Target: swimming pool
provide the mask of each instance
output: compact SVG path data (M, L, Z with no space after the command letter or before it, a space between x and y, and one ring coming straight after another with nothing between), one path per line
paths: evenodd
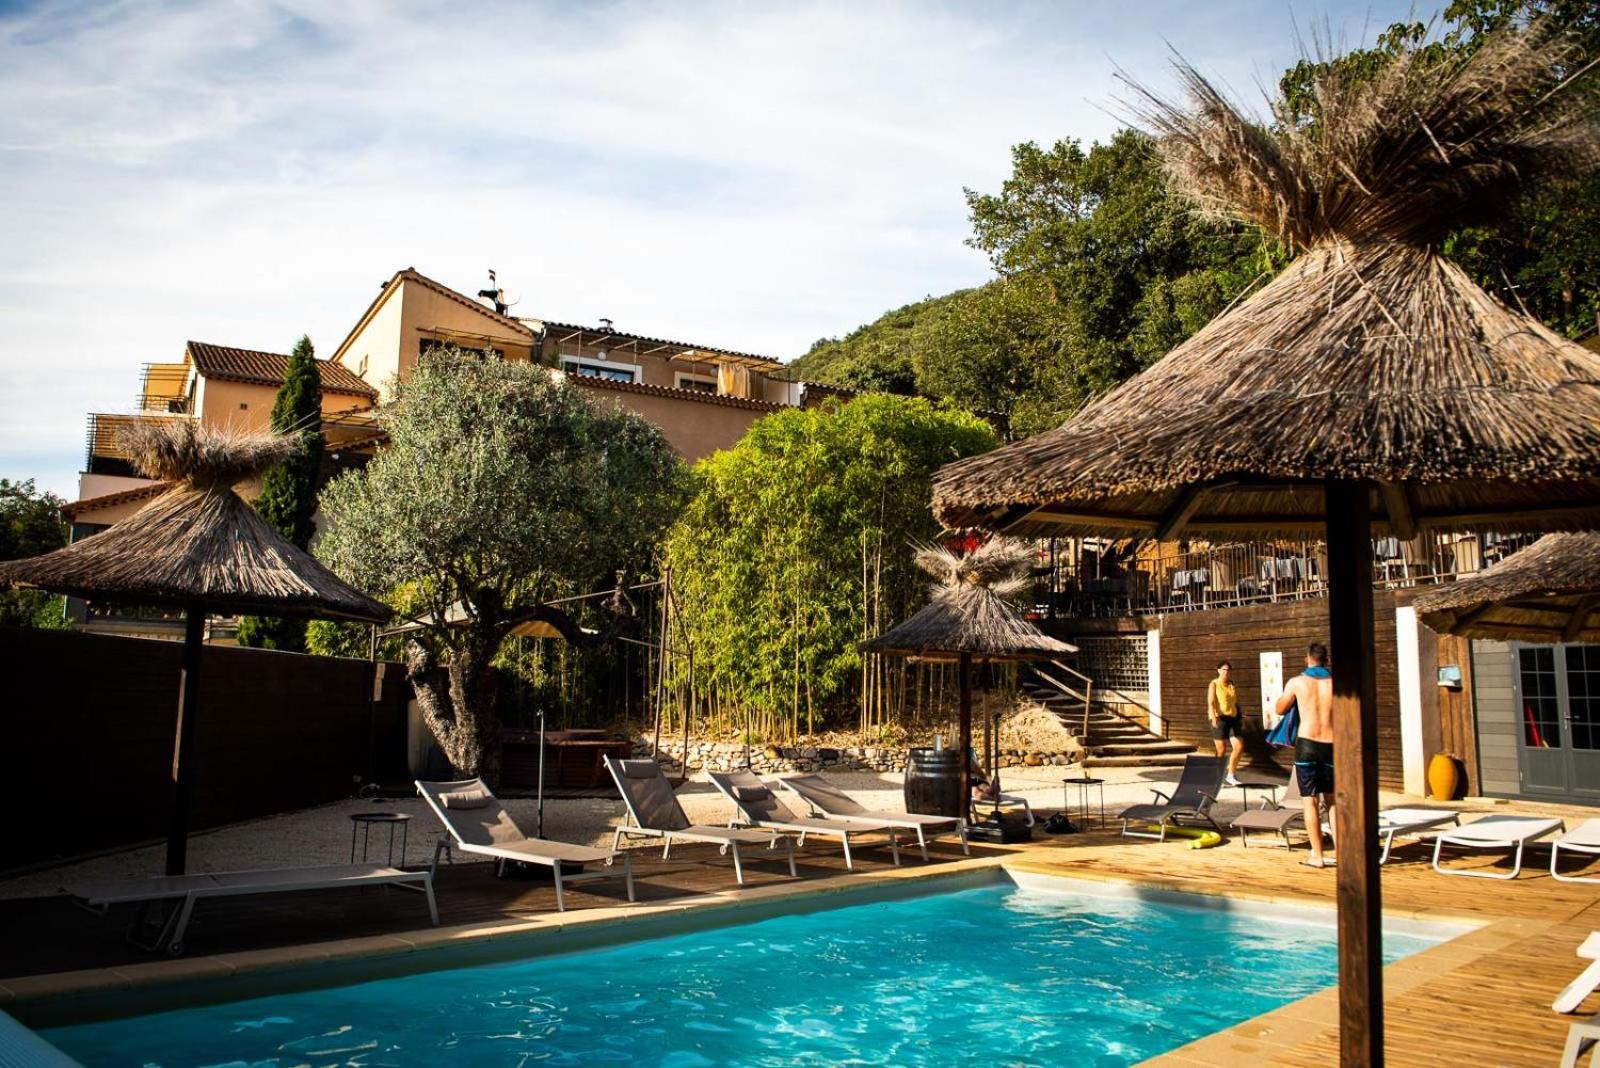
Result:
M1009 1064L1127 1065L1183 1044L1330 985L1337 975L1332 915L1252 905L1226 909L1104 893L1068 880L1030 880L824 910L560 955L440 971L50 1030L44 1036L88 1066L291 1065L566 1066L634 1062L666 1068L708 1068L715 1065L944 1064L981 1060ZM1385 959L1394 960L1437 943L1455 932L1415 930L1385 935Z

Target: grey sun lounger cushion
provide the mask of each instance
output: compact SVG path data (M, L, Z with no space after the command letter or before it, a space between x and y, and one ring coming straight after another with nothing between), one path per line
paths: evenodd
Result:
M742 845L775 848L780 838L775 832L692 824L658 763L652 759L620 760L607 755L603 761L617 784L629 821L615 829L613 847L619 846L623 836L660 838L663 842L663 859L668 858L674 840L714 843L731 853L737 882L744 885L743 866L740 849ZM792 841L782 839L791 877L798 875Z
M885 824L915 831L924 861L929 860L927 839L946 833L955 833L959 836L964 854L970 855L965 822L958 818L927 814L875 811L866 809L840 789L819 776L803 775L779 778L780 784L806 801L811 808L833 819L866 825Z
M803 817L793 812L751 771L743 770L724 773L708 773L708 778L732 802L745 823L759 828L797 834L803 839L807 834L836 838L841 842L848 870L852 870L851 837L859 834L882 833L887 836L895 864L900 865L898 829L891 823L854 817L846 819Z
M1600 819L1588 818L1576 828L1564 833L1551 843L1551 874L1554 879L1565 882L1600 883L1600 876L1587 876L1565 875L1560 872L1559 866L1563 851L1586 857L1600 856Z
M1463 826L1440 833L1435 839L1433 867L1443 875L1501 879L1513 879L1520 873L1524 851L1528 844L1563 829L1562 819L1505 815L1490 815ZM1468 869L1446 869L1441 864L1442 851L1446 845L1469 849L1508 850L1512 852L1513 867L1509 873L1497 873Z
M439 922L432 886L432 871L410 872L391 867L363 864L251 870L78 883L63 888L67 894L89 910L102 913L117 904L172 902L175 906L153 939L142 943L134 931L129 938L146 949L163 950L174 956L183 953L184 936L196 903L211 898L387 885L416 890L425 895L433 925Z
M1304 817L1303 800L1296 777L1290 776L1286 783L1284 793L1280 801L1263 807L1248 808L1237 816L1230 824L1231 828L1240 831L1242 845L1249 846L1249 832L1254 831L1281 836L1286 847L1289 843L1289 830L1297 823L1303 824Z
M616 851L526 836L481 778L449 782L415 781L417 790L446 829L447 833L461 851L493 858L501 870L506 862L539 864L551 868L558 911L565 911L565 884L612 877L609 871L581 871L585 865L599 863L610 867L618 855ZM621 853L628 901L636 901L629 857ZM463 795L469 798L469 808L447 806L445 795ZM441 839L436 847L431 870L435 870L449 840ZM475 797L480 793L486 799L480 804Z
M1222 834L1222 829L1210 815L1210 809L1220 794L1227 763L1222 757L1191 755L1186 758L1179 780L1170 793L1158 789L1153 791L1162 800L1128 807L1119 813L1124 837L1156 837L1164 840L1168 827L1191 822L1204 822ZM1156 834L1128 831L1129 823L1156 823L1160 831Z

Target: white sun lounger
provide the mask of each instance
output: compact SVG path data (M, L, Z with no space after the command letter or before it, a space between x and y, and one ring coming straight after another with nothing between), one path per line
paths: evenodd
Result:
M1558 1068L1578 1068L1579 1058L1588 1053L1600 1042L1600 1013L1581 1022L1575 1022L1569 1028L1568 1036ZM1595 1055L1591 1054L1589 1062L1592 1068L1597 1063Z
M1600 856L1600 819L1589 818L1572 830L1564 833L1551 843L1551 874L1554 879L1567 882L1600 883L1600 876L1561 875L1557 867L1563 850L1589 857Z
M1380 865L1387 862L1396 837L1412 837L1423 831L1449 825L1460 826L1460 814L1454 810L1399 807L1381 810L1378 814L1378 830L1382 847L1379 861Z
M797 876L793 841L777 833L692 824L677 799L659 764L653 759L620 760L607 755L604 760L621 794L630 823L616 829L612 848L618 848L623 837L650 837L663 839L663 859L668 859L674 840L718 844L722 853L731 853L737 884L745 885L740 845L774 848L781 840L786 851L790 876Z
M1565 824L1561 819L1502 815L1490 815L1439 835L1435 840L1433 867L1443 875L1513 880L1520 873L1524 851L1527 844L1563 829ZM1513 851L1513 869L1506 874L1464 869L1447 869L1440 864L1442 850L1447 845L1464 849Z
M802 845L807 835L836 838L841 842L847 869L853 871L851 839L854 835L880 833L887 835L896 867L900 864L897 828L881 821L824 819L800 817L781 802L766 784L748 770L725 773L708 773L709 780L732 801L738 814L734 821L765 830L797 834Z
M1591 962L1574 980L1565 987L1553 1002L1552 1008L1556 1013L1567 1014L1576 1012L1590 993L1600 986L1600 931L1591 933L1576 951L1576 955Z
M928 839L952 832L958 834L964 854L970 855L966 823L963 819L935 815L891 812L866 809L840 789L819 776L802 775L778 779L781 785L805 800L814 814L839 821L878 825L886 824L915 831L923 859L930 860L927 845Z
M538 864L552 869L558 911L564 911L564 885L615 876L610 872L581 870L590 863L602 863L611 868L618 852L526 836L480 778L448 782L415 781L416 788L445 827L450 837L438 839L430 871L436 870L441 853L451 848L451 841L464 852L494 858L500 873L507 862ZM626 853L621 854L628 902L636 901L630 862Z
M177 956L184 952L184 937L197 901L220 897L389 885L424 893L433 925L440 923L433 892L431 871L413 872L376 865L339 865L288 869L270 869L155 877L147 879L75 884L63 888L78 904L103 915L113 905L134 903L143 906L130 932L130 939L144 948ZM165 902L174 905L152 939L140 940L139 933L148 907Z

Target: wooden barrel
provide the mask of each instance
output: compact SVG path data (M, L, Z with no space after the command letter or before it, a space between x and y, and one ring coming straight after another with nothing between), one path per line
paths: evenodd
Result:
M960 761L957 749L914 748L909 751L904 783L904 799L907 812L960 818L965 814L960 781Z

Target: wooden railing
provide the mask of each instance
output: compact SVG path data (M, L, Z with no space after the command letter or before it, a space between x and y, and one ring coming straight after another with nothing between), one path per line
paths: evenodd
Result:
M1073 698L1083 702L1083 737L1087 739L1093 698L1093 681L1089 676L1058 660L1051 659L1047 662L1048 666L1068 676L1077 682L1079 689L1074 687L1041 666L1036 665L1035 674L1039 679Z

